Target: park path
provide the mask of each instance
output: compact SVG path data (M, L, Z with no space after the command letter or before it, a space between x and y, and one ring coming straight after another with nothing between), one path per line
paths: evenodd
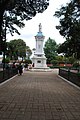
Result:
M54 70L53 72L33 72L27 71L21 76L17 76L5 83L0 85L0 120L80 120L80 90L74 86L71 85L65 81L58 77L59 76L55 73L58 71Z

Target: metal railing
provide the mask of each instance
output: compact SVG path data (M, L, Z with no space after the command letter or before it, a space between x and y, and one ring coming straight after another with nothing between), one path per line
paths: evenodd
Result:
M18 74L18 72L17 68L10 68L6 69L3 71L4 70L0 71L0 83L3 82L8 79L12 77L17 74Z
M59 75L64 78L73 83L79 86L80 88L80 72L73 72L69 69L64 69L60 68L59 71Z

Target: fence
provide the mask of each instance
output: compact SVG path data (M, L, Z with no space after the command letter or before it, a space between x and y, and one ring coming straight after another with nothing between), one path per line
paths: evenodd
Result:
M72 72L68 69L64 69L60 68L59 71L59 75L71 82L79 86L80 88L80 73L78 72L76 73Z
M12 77L17 74L18 74L18 70L15 68L11 68L7 69L3 70L5 71L0 71L0 83Z

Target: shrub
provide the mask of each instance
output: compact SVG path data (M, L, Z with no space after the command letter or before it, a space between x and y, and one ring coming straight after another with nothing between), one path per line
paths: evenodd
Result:
M76 61L73 65L73 67L77 67L75 68L79 67L79 63L77 62Z
M10 61L10 59L8 58L6 58L2 60L2 63L6 62L4 63L9 63Z

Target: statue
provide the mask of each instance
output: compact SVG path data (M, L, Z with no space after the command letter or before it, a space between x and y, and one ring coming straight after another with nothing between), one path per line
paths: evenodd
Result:
M42 26L40 22L39 27L39 32L42 32Z

